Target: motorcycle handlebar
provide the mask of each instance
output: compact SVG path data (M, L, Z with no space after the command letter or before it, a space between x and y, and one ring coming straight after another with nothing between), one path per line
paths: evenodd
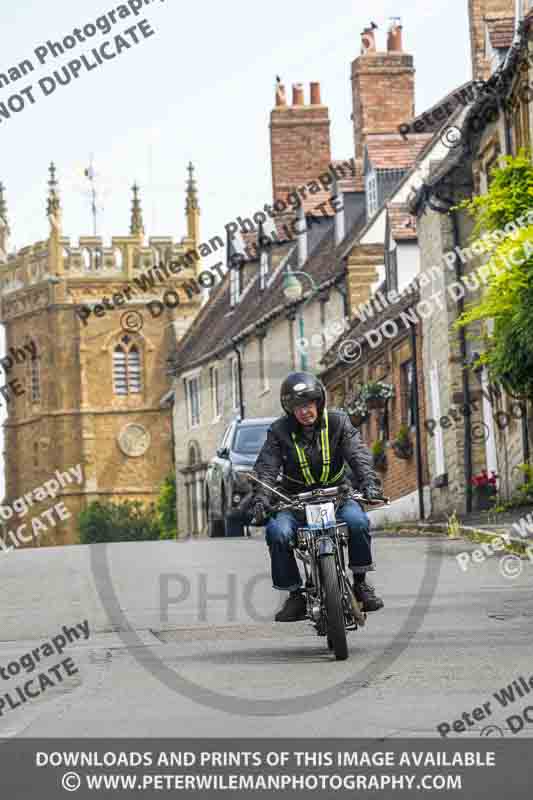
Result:
M359 492L355 490L351 492L340 493L336 498L329 499L352 499L367 505L379 505L383 504L390 505L390 498L383 496L372 498L368 498ZM293 510L299 507L304 508L307 501L296 499L290 503L281 503L276 506L270 506L265 509L268 517L275 513L284 510ZM254 525L256 522L254 517L249 524Z

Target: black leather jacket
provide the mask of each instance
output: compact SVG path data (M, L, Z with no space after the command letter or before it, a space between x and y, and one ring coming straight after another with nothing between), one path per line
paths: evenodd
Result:
M294 417L290 415L279 418L270 427L267 438L255 463L254 470L259 479L289 495L317 488L324 485L320 481L323 464L323 460L320 445L320 433L325 424L323 416L315 423L315 437L309 442L303 436L303 430ZM370 451L362 441L359 433L352 425L347 414L339 411L328 411L329 445L331 461L327 486L336 486L347 482L347 472L342 473L342 468L346 462L353 473L350 477L353 488L363 491L378 486L378 479L373 467ZM305 453L313 483L306 482L293 439L293 433L296 437L296 442ZM257 485L256 499L266 500L268 493ZM281 470L282 484L277 484L276 479Z

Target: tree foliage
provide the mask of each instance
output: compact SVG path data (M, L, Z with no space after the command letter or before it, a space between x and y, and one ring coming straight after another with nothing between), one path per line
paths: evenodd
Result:
M160 539L172 539L176 538L177 528L176 499L176 478L175 474L169 474L166 478L161 487L159 496L156 504L159 523L160 523L161 533Z
M484 324L484 351L479 362L487 366L492 379L500 382L512 391L533 397L533 224L520 229L516 223L520 217L528 221L532 218L533 202L533 166L527 154L522 151L516 158L505 157L502 166L493 169L491 176L492 180L488 192L461 204L475 219L473 235L477 237L484 233L507 230L511 235L493 246L487 266L490 270L486 291L478 304L469 306L457 323L460 328L477 321ZM493 328L489 335L488 320L493 320Z
M487 193L465 200L457 208L464 208L475 221L473 236L478 238L483 232L502 231L508 223L513 222L524 216L533 208L533 169L529 153L525 150L521 150L517 156L501 156L499 165L492 168L490 174L490 187Z
M81 511L78 522L80 540L81 544L89 544L105 542L114 542L156 540L160 538L161 530L160 524L153 506L146 508L138 501L126 501L120 504L106 503L94 501L85 509Z
M177 524L176 507L176 476L171 474L163 482L156 504L145 508L140 501L126 501L120 504L93 502L80 513L78 522L80 542L84 544L165 539L176 539Z

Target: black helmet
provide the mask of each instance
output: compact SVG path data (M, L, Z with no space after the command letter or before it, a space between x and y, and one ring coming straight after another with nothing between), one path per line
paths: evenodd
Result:
M280 401L284 411L288 414L292 414L295 408L312 401L316 402L319 415L321 415L324 409L326 401L326 393L325 388L321 381L312 374L304 372L296 372L288 375L281 385L280 394Z

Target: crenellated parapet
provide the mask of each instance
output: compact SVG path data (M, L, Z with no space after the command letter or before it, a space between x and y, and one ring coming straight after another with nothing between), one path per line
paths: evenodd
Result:
M143 273L181 258L191 251L196 253L196 265L183 271L179 279L174 277L173 282L191 278L201 267L196 249L199 244L199 208L192 165L189 165L189 181L187 187L187 234L179 241L163 236L145 238L138 186L134 183L130 230L130 235L113 237L106 243L101 236L82 236L75 242L61 235L62 212L55 166L51 164L48 186L47 214L50 226L50 238L25 247L10 255L4 249L4 260L0 259L0 322L42 307L45 297L49 303L76 303L86 288L88 296L96 288L107 292L107 284L115 286L130 282ZM7 215L2 186L0 210L4 225L3 230L7 231Z

